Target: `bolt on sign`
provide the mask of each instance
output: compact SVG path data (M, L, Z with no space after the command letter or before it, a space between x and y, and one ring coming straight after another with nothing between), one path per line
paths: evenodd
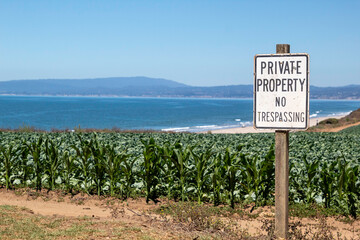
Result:
M273 54L255 55L254 88L254 127L260 129L307 129L309 125L309 54Z

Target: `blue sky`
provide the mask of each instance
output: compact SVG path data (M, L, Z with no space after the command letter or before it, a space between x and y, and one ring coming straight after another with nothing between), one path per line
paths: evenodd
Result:
M310 84L318 86L338 86L350 84L360 84L360 1L274 1L159 1L63 1L20 1L0 0L0 81L22 79L115 77L142 76L165 78L191 85L204 86L239 84L253 84L253 64L255 54L275 53L276 43L290 43L292 53L308 53L310 57Z

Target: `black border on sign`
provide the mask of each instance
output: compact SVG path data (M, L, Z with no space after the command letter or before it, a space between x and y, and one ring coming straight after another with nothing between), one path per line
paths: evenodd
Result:
M305 53L287 53L283 54L259 54L255 55L254 60L254 74L253 95L253 100L254 98L253 105L253 127L256 129L274 129L285 130L298 129L305 130L309 128L309 54ZM257 127L256 124L256 71L256 61L258 57L299 57L297 56L306 57L307 62L306 67L307 90L306 93L306 117L305 128L301 128L293 127L295 128L283 127Z

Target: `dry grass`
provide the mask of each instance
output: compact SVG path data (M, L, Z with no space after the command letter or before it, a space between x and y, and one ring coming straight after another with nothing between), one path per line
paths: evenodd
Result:
M360 109L357 109L348 115L344 117L339 119L331 118L326 119L318 123L318 125L312 127L307 130L307 131L312 132L326 131L326 130L338 128L344 128L347 126L355 124L359 122L360 122Z

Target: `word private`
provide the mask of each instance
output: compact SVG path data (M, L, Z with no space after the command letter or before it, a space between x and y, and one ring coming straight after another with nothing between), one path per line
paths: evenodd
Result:
M254 127L261 129L307 129L309 122L309 58L308 54L271 54L267 55L255 55L255 62L254 85Z

